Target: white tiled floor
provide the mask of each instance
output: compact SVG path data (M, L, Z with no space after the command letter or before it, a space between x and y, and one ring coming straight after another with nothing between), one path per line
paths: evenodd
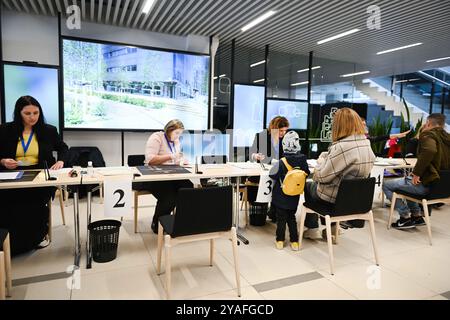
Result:
M239 250L242 299L434 299L446 299L441 295L450 291L450 279L447 274L450 263L450 205L432 212L433 246L429 246L425 227L410 231L387 230L386 225L388 210L376 207L380 204L375 202L374 214L381 265L379 269L375 266L368 228L348 230L341 236L339 244L334 247L336 274L330 276L327 246L325 242L305 240L301 251L293 253L288 246L281 250L276 250L274 244L275 225L269 222L263 227L249 227L243 232L250 241L250 246L240 245ZM125 217L120 233L120 241L117 259L105 264L94 263L92 269L86 270L84 255L81 262L80 278L71 279L60 275L59 279L37 282L32 277L63 273L73 264L73 208L70 203L65 209L67 226L61 224L60 210L57 201L53 205L53 242L49 247L13 258L13 279L31 278L30 284L13 286L13 299L165 299L164 286L165 274L158 276L156 272L156 236L150 230L150 222L153 212L154 199L150 196L141 197L138 235L134 233L132 217ZM239 299L237 295L231 244L228 240L216 240L215 266L209 267L209 242L202 242L179 245L173 249L172 276L173 299ZM295 280L296 276L318 272L323 278L297 283L288 284L286 278ZM81 200L81 211L82 241L86 239L86 202ZM279 287L266 291L258 292L255 286L270 281L280 283ZM102 206L96 197L93 207L94 220L103 218Z

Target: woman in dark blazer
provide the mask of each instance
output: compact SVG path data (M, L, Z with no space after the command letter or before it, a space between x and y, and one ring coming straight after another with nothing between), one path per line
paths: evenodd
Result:
M25 170L45 168L45 162L52 169L59 169L63 167L69 149L59 136L55 127L45 123L43 112L39 102L31 96L23 96L18 99L15 106L13 122L7 123L0 126L0 170ZM11 236L11 248L13 254L29 251L39 245L44 238L48 231L48 202L54 194L56 188L35 188L0 190L0 204L2 209L0 215L0 226L9 229ZM58 162L54 159L53 154L56 150L58 154Z
M30 96L23 96L18 99L15 106L13 122L7 123L0 126L0 159L1 169L31 169L44 168L45 161L51 169L59 169L63 167L68 150L67 145L63 142L54 126L46 124L42 109L38 101ZM53 158L53 151L58 151L58 162Z

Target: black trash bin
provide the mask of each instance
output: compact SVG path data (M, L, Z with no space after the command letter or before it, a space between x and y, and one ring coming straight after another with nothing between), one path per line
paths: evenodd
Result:
M119 233L121 222L116 220L101 220L94 222L90 223L88 227L90 235L89 234L92 256L93 260L98 263L103 263L111 261L115 259L117 255L118 244L119 240Z
M249 218L250 225L255 226L264 226L266 223L267 214L268 208L268 204L266 203L261 203L253 202L255 203L251 203L250 207Z

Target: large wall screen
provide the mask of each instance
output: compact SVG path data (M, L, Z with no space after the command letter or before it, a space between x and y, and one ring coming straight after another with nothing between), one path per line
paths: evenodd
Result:
M206 130L208 123L209 80L209 56L148 49L130 46L69 39L63 39L64 108L64 127L85 129L140 130L161 130L167 122L173 119L180 119L188 130Z

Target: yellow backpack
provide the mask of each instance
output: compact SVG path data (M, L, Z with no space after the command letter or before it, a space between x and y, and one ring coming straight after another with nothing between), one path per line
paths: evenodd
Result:
M280 182L283 193L289 196L297 196L303 193L307 175L304 171L297 167L293 167L288 163L286 157L281 159L285 165L288 171L283 181L280 180Z

